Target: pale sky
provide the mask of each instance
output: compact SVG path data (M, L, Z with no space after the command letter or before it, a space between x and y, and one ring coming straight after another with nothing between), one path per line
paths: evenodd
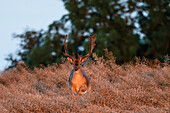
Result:
M49 24L51 24L54 20L58 20L63 16L61 15L67 14L67 12L62 1L60 0L0 0L0 71L1 71L10 64L10 63L5 60L5 59L10 53L15 54L19 48L19 40L13 38L12 35L14 33L19 34L23 33L26 29L37 30L43 29L45 30L47 29Z

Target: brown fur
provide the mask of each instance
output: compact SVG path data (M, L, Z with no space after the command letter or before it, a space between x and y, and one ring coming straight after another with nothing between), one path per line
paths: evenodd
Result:
M69 82L70 86L69 86L72 92L75 96L80 94L80 95L84 94L85 91L86 93L89 87L89 79L86 73L84 72L83 74L83 70L81 68L79 69L73 73L70 74L70 78Z

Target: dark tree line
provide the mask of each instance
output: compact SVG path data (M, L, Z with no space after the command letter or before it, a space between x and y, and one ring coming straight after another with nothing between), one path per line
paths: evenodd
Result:
M170 43L170 37L169 33L170 23L170 4L169 0L156 0L152 1L146 0L129 0L125 1L121 0L63 0L65 8L69 13L65 15L59 20L57 20L50 24L47 31L27 31L22 34L17 35L13 36L16 38L20 38L21 42L20 44L21 48L18 53L19 59L15 59L11 54L6 60L12 61L11 66L15 66L17 61L22 60L32 68L41 64L46 65L58 62L57 63L61 62L61 58L63 55L64 48L63 47L63 42L65 34L70 34L68 41L68 49L70 53L74 52L78 53L83 54L87 53L89 48L89 41L86 37L87 35L91 35L97 34L96 43L94 50L98 56L104 56L104 52L103 49L107 48L108 50L113 52L113 54L116 58L117 62L120 63L131 61L136 56L144 56L151 59L159 58L160 59L164 56L170 53L169 45Z

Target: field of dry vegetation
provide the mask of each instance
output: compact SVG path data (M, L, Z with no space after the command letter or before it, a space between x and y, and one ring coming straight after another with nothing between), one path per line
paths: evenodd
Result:
M118 112L126 113L131 112L131 113L135 112L146 113L144 112L155 113L164 113L169 112L170 108L170 94L169 90L170 86L170 69L169 60L160 66L155 62L152 69L149 67L146 59L141 60L137 59L135 63L130 63L122 65L117 65L114 58L108 51L106 55L107 61L102 58L98 58L94 53L93 55L96 61L90 61L83 68L88 74L90 78L91 85L91 89L89 93L85 95L73 99L69 92L67 84L68 79L72 66L68 61L63 60L63 63L58 65L56 64L46 67L35 68L34 70L30 70L23 66L19 65L11 70L3 72L0 78L0 113L16 112L27 113L33 112L37 113L42 112L46 113L67 112L76 112L85 113L83 112L97 113L101 112L102 113L109 112L114 113Z

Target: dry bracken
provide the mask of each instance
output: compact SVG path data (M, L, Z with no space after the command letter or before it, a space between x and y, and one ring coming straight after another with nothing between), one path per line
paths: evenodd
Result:
M170 72L170 68L169 64L162 66L158 66L154 68L150 68L146 63L141 62L126 64L121 66L115 64L114 58L108 58L108 60L105 60L94 55L96 61L91 61L83 68L90 75L91 83L91 91L85 96L80 96L74 99L69 94L69 90L67 84L69 74L72 67L68 61L64 62L63 64L57 65L53 65L43 68L36 68L32 71L24 67L19 65L11 70L3 72L0 78L0 113L17 112L22 112L26 113L35 112L81 112L122 112L139 112L143 113L147 112L158 113L162 113L169 112L169 104L170 98L169 94Z

